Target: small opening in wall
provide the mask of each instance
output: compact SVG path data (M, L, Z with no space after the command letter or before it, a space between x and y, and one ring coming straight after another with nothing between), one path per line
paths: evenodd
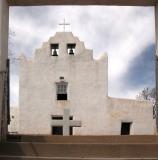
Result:
M51 49L51 55L54 56L58 56L59 54L59 44L52 44L50 45Z
M69 55L74 55L75 51L76 44L72 43L71 44L67 44L67 51Z
M63 120L63 116L59 116L53 115L52 118L52 120Z
M67 100L67 94L57 94L57 100Z
M52 126L52 135L63 135L63 127L61 126Z
M70 115L69 120L73 120L73 116L71 116Z
M60 76L60 80L64 80L64 77L62 76Z
M70 135L73 135L73 128L74 127L70 126L69 131Z
M121 135L130 135L130 131L132 122L122 122L121 125Z

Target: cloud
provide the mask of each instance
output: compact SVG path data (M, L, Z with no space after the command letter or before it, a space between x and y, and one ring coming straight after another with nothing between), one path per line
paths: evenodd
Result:
M131 63L130 64L128 71L124 76L123 79L125 84L128 85L128 88L135 88L135 86L141 86L145 87L150 86L154 86L155 78L155 51L156 53L155 45L153 44L149 44L144 50L143 52L133 59ZM135 78L136 77L138 78Z
M132 82L136 77L136 71L132 75L127 74L131 68L131 64L136 58L140 56L144 56L143 51L144 53L149 44L154 44L155 42L154 7L120 7L112 6L114 7L98 6L50 6L48 7L11 7L10 12L10 26L13 31L15 31L16 35L14 38L14 47L16 54L20 53L24 53L28 56L32 56L35 49L40 47L43 41L47 41L49 37L54 35L56 31L61 31L61 27L57 25L66 17L66 21L71 23L71 26L66 29L72 31L74 35L79 37L80 40L84 41L87 48L93 49L94 53L94 57L98 57L101 53L106 52L108 53L109 63L109 96L124 97L133 98L140 86L141 82L138 78L137 85L134 87L129 86L130 80L128 77L133 76ZM121 83L124 82L123 78L128 79L128 83ZM122 93L122 88L126 88L126 93ZM154 65L153 62L149 65ZM143 70L145 75L146 70ZM137 61L138 65L140 63ZM151 77L153 74L151 72Z
M114 93L113 96L118 97L135 98L138 93L143 89L147 87L155 87L155 44L149 44L144 50L133 59L132 60L129 65L127 72L117 79L116 83L115 83L111 86L113 87L112 90L116 91L112 93ZM122 90L123 92L120 91Z

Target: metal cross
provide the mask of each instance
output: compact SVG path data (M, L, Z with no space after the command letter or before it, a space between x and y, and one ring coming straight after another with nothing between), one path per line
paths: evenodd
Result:
M59 23L59 25L63 25L63 29L65 33L65 27L66 25L70 25L70 23L66 23L65 20L65 18L63 23Z

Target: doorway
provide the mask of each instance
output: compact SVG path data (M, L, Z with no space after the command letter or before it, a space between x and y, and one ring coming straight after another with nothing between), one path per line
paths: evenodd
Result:
M129 122L122 122L121 125L121 135L130 135L131 125L133 123Z

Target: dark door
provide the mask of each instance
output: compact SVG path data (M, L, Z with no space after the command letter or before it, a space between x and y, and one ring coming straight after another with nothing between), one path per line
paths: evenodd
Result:
M122 122L121 127L121 135L129 135L130 134L130 130L131 124L130 122Z

